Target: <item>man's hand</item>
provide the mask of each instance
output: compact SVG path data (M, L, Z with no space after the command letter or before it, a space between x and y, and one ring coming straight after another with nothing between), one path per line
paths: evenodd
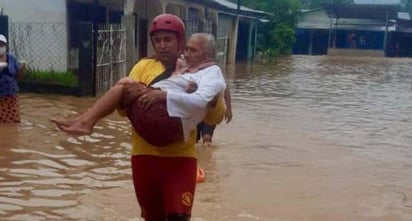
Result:
M227 123L229 123L232 119L232 115L233 117L232 113L231 108L227 108L225 115L226 124Z
M226 123L228 123L232 120L233 114L232 116L231 99L231 94L228 86L225 90L224 94L224 98L226 106L226 110L225 117Z
M163 100L166 100L167 93L164 91L158 89L154 89L140 96L139 101L140 102L143 104L143 108L147 110L151 105L157 102L159 102Z
M213 108L216 107L218 99L219 99L219 94L215 95L215 96L208 104L208 106Z
M121 107L124 108L133 103L139 97L145 92L147 87L143 84L135 81L129 82L131 81L125 81L121 82L123 79L118 82L118 83L122 88L123 86L122 93Z
M187 93L191 93L195 92L198 88L198 86L196 82L190 81L186 87L185 90Z
M121 84L130 83L137 82L135 80L130 77L124 77L120 79L117 83L117 84Z

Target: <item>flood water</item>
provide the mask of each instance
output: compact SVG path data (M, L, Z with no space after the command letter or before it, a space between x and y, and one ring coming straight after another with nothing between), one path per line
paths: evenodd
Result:
M226 70L227 81L231 89L234 118L232 122L218 126L214 136L215 148L198 146L199 163L206 171L206 183L198 184L192 220L201 221L399 221L412 220L412 59L354 58L297 56L280 60L275 64L239 64ZM0 126L0 220L141 220L131 181L129 136L131 128L125 120L114 114L99 123L91 136L73 137L58 131L47 119L52 116L57 117L68 116L86 110L96 99L54 95L20 94L23 123L19 126Z

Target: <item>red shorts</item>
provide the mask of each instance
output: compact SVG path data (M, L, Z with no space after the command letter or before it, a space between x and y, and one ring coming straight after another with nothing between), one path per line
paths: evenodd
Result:
M184 214L190 217L193 202L196 183L197 165L197 159L188 157L163 157L144 155L136 155L131 158L132 164L133 179L136 196L142 212L141 216L148 220L165 220L168 215L175 214Z

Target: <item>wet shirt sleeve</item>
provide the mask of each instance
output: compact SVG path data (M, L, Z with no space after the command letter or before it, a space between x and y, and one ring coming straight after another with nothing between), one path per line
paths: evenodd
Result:
M16 76L20 66L20 64L16 58L13 55L7 54L7 61L8 65L0 71L0 96L13 96L17 94L18 90L18 85L16 80Z
M11 76L16 77L16 75L20 67L20 64L16 57L13 57L15 56L9 54L8 57L8 71Z
M219 97L217 103L215 107L208 107L206 115L203 120L206 124L211 125L216 125L222 122L224 118L226 110L226 107L223 95L219 93Z
M198 83L198 88L195 92L191 93L186 93L174 92L172 91L167 93L167 106L170 116L176 117L189 118L193 114L193 110L206 108L209 101L211 101L214 97L216 95L225 89L226 85L223 76L222 72L218 66L212 66L212 67L202 70L198 73L201 77L200 81L195 83Z

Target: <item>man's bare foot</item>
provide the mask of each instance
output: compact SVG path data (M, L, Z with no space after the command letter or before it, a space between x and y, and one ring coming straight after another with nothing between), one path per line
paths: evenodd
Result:
M77 136L84 135L89 135L91 134L93 129L94 123L81 119L83 118L76 117L76 118L69 120L64 120L52 118L51 117L50 121L56 124L56 125L60 130L73 135L79 135Z

